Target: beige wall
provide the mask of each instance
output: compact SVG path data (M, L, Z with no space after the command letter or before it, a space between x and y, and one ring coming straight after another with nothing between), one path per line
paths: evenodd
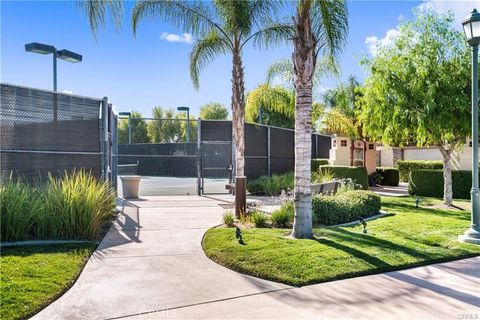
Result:
M437 148L426 148L408 147L403 148L403 160L437 160L442 161L443 157ZM451 163L453 168L457 170L470 170L472 165L472 148L467 145L460 151L454 152ZM393 166L393 149L389 147L378 147L381 151L381 166Z
M350 138L346 137L332 137L332 146L330 150L330 154L329 163L332 165L342 165L351 166L351 145L353 142ZM372 142L367 142L367 148L365 156L366 163L364 164L369 174L376 171L376 144ZM356 148L360 148L364 151L364 142L357 140L354 142ZM341 143L342 139L347 142L346 146L342 146ZM368 146L371 144L375 145L371 151Z

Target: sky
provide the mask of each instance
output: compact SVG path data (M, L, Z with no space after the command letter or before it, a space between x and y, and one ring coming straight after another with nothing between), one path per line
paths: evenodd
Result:
M230 110L231 82L231 57L221 55L201 72L199 90L194 90L189 73L189 54L195 39L190 35L159 20L143 20L134 38L130 25L130 15L134 2L130 1L126 3L122 26L119 30L108 20L105 28L100 29L96 38L92 34L86 18L73 1L10 1L0 0L1 20L0 74L1 82L43 89L52 90L52 57L24 52L24 45L33 41L53 45L58 49L67 49L84 55L81 63L70 63L58 60L58 91L98 98L107 97L118 111L138 110L146 117L151 116L151 109L157 105L165 108L190 107L192 115L198 115L200 106L213 101L222 103ZM349 34L346 47L339 59L341 70L341 77L324 79L319 88L320 93L333 87L351 75L362 81L366 76L358 62L363 55L374 56L377 45L388 44L398 32L397 27L400 19L411 20L413 8L431 8L439 12L453 10L459 29L461 20L475 7L480 8L480 0L462 1L442 1L438 0L404 1L348 1L349 17ZM243 53L243 59L247 92L264 83L267 68L274 61L291 57L292 49L290 42L264 51L248 46ZM286 8L282 13L283 18L291 16L291 8Z

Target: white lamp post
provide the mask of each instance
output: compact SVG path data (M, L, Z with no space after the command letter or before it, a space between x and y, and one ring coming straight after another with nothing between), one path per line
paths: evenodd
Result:
M476 244L480 244L480 198L479 181L478 168L479 164L478 149L478 72L478 47L480 43L480 15L475 8L467 18L462 23L468 45L469 44L472 48L472 132L472 178L471 201L471 226L464 234L459 236L459 241Z

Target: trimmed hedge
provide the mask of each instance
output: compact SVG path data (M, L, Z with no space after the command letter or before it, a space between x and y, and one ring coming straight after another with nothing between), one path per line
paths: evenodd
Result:
M443 197L443 185L444 181L443 176L443 170L430 170L427 169L423 170L412 170L410 176L409 189L409 193L420 196ZM456 170L452 170L452 180L453 198L462 199L470 199L471 179L472 171Z
M320 165L327 165L329 164L329 160L327 159L321 159L317 158L319 159L312 159L311 162L311 171L313 172L318 170Z
M367 171L365 167L338 166L324 165L326 166L319 166L322 168L328 168L334 175L336 179L352 178L358 184L362 185L363 189L368 190L368 176Z
M375 170L380 176L381 177L379 183L380 185L389 186L398 186L399 184L399 171L397 168L389 167L379 167Z
M400 181L405 182L409 182L410 172L415 169L415 170L426 169L443 169L443 162L441 161L414 160L413 160L400 160L396 162L399 170L399 175Z
M335 196L314 196L312 199L312 215L314 223L324 225L332 225L355 221L361 218L367 218L375 215L379 213L381 206L381 197L374 193L374 192L362 190L353 190L344 192Z

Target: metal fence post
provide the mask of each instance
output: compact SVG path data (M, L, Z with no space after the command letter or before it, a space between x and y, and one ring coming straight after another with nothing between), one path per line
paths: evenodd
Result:
M104 180L108 182L109 172L109 163L108 159L109 155L108 136L108 99L109 98L105 97L102 100L102 144L103 148L102 153L102 171L103 169L102 175Z
M270 126L267 126L267 166L268 176L271 176L271 135Z
M202 154L201 133L201 120L202 119L198 118L197 123L197 192L198 196L202 196L202 182L201 184L202 176L202 163L201 165L202 158Z

